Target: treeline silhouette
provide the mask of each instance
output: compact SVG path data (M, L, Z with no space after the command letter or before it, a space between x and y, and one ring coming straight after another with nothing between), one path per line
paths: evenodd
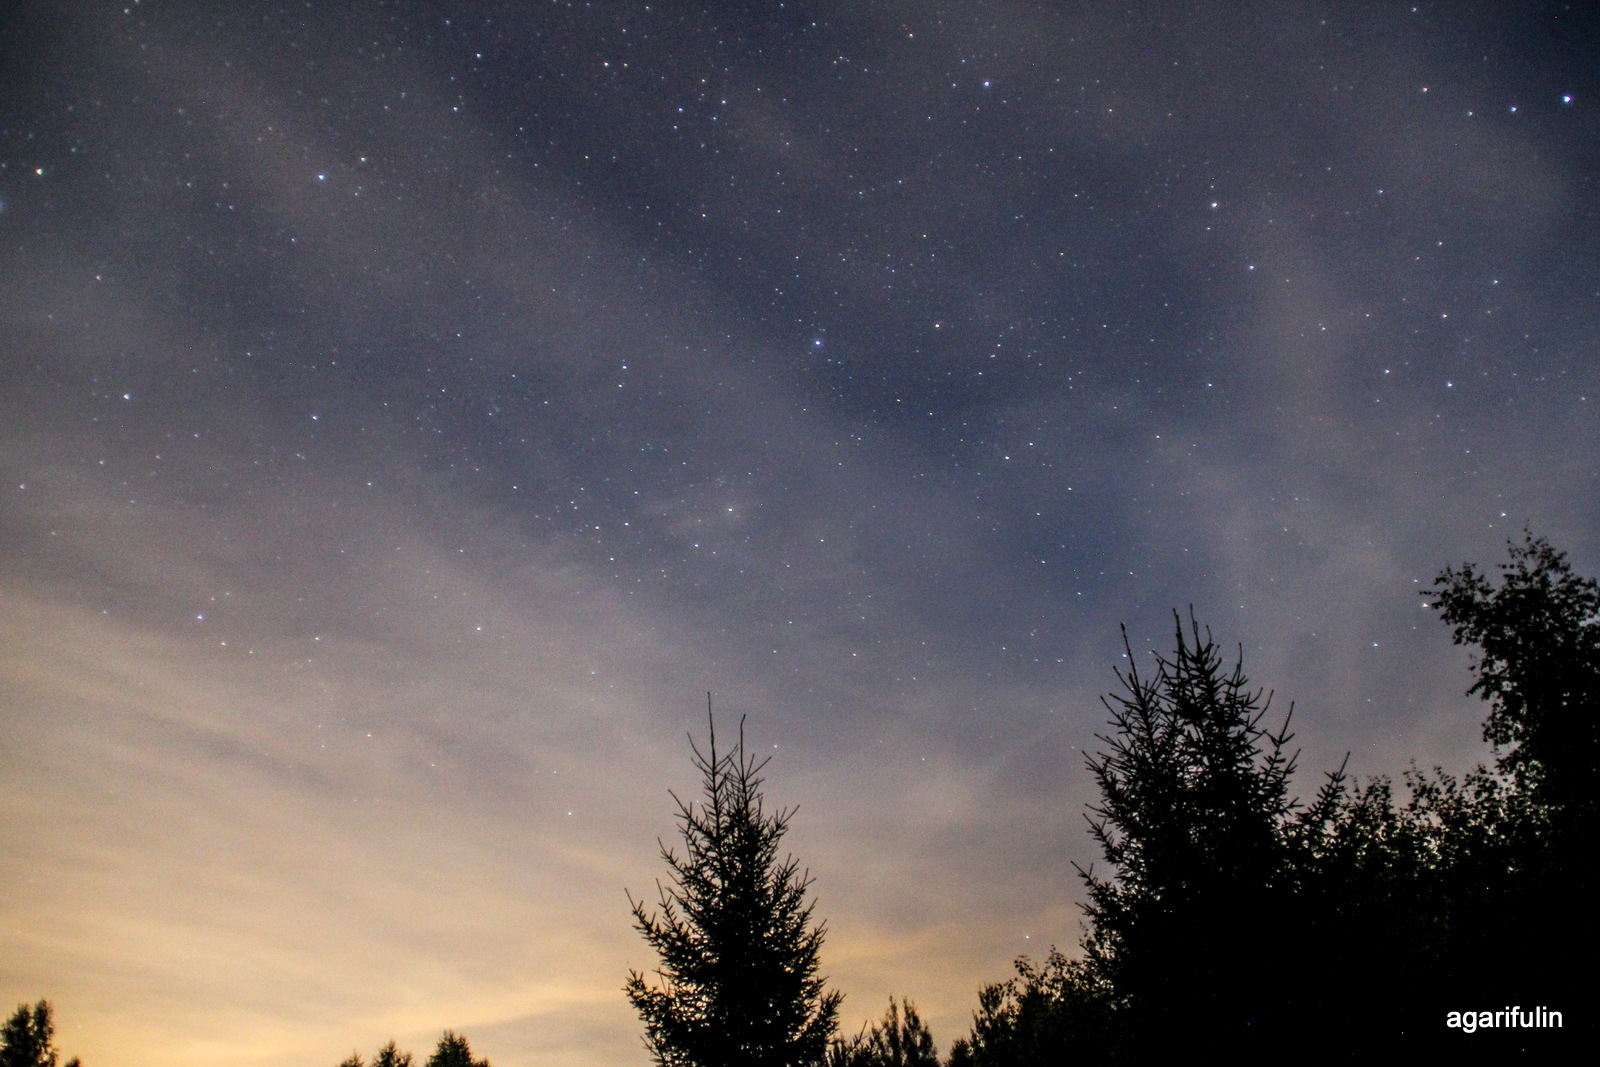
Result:
M1341 765L1305 803L1294 795L1289 713L1274 721L1265 697L1195 618L1174 617L1174 650L1141 672L1124 635L1130 666L1105 702L1111 725L1089 765L1100 795L1086 815L1106 868L1078 871L1088 896L1079 957L1018 958L1013 977L981 988L971 1027L943 1062L950 1067L1008 1067L1084 1063L1247 1062L1393 1057L1396 1051L1549 1055L1556 1041L1592 1040L1595 953L1594 878L1600 757L1600 588L1544 540L1526 533L1493 583L1470 564L1443 570L1425 596L1459 644L1476 647L1471 691L1489 703L1483 735L1497 758L1458 778L1438 768L1355 783ZM776 858L790 813L763 811L758 763L738 747L718 754L713 729L709 755L693 750L705 787L699 804L678 803L684 853L661 847L670 873L655 914L634 902L635 925L660 957L657 985L632 972L625 989L645 1023L647 1048L662 1067L940 1065L934 1040L911 1003L891 999L885 1016L848 1039L834 1034L840 999L817 974L824 924L814 923L796 860Z
M467 1038L447 1029L441 1036L435 1050L423 1067L490 1067L488 1060L474 1060ZM392 1039L375 1053L369 1065L355 1052L337 1067L414 1067L412 1053L400 1050Z
M1459 644L1474 647L1472 692L1489 704L1482 734L1496 758L1458 778L1437 768L1355 782L1343 766L1327 774L1309 802L1296 798L1289 712L1275 720L1265 696L1195 618L1174 617L1174 649L1142 672L1123 633L1130 666L1104 701L1110 724L1089 764L1100 798L1085 814L1106 866L1078 871L1087 895L1080 955L1015 960L1013 976L981 988L971 1026L943 1060L913 1003L891 998L885 1016L848 1038L837 1034L841 998L818 972L826 925L813 917L809 875L779 849L793 812L766 810L760 774L768 761L746 754L742 719L736 745L719 750L713 721L706 751L690 741L703 792L695 803L676 799L682 851L660 846L669 873L654 911L630 897L636 927L659 958L655 979L630 971L624 990L645 1024L644 1044L661 1067L1051 1067L1070 1062L1121 1064L1529 1054L1549 1060L1555 1047L1592 1045L1596 958L1596 850L1600 837L1600 588L1546 541L1526 533L1493 582L1471 564L1443 570L1424 596ZM22 1004L0 1032L0 1067L57 1067L51 1006ZM480 1067L464 1037L447 1030L424 1067ZM338 1067L413 1067L392 1040L367 1063L355 1053Z

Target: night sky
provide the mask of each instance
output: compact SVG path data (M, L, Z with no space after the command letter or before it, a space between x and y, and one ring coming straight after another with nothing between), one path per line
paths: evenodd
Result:
M1486 759L1468 660L1418 594L1447 563L1497 563L1525 525L1600 571L1600 21L1586 4L1330 4L118 2L23 0L0 16L0 1007L51 998L63 1050L96 1067L329 1064L392 1037L424 1054L449 1026L499 1066L647 1063L622 979L655 961L631 926L625 889L653 899L675 806L698 789L686 733L703 737L708 689L722 727L765 755L768 802L798 809L786 844L810 871L846 1032L902 994L918 1003L942 1047L967 1029L979 984L1004 978L1015 955L1077 946L1091 753L1127 637L1145 666L1189 608L1295 718L1302 797L1348 752L1357 777Z

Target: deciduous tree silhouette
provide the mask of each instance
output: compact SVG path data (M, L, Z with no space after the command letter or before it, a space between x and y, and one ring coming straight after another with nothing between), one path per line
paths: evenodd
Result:
M1452 630L1455 643L1475 645L1480 652L1472 667L1477 679L1469 691L1491 703L1483 735L1499 752L1498 767L1547 804L1590 819L1600 801L1594 785L1600 780L1600 587L1594 579L1575 576L1564 554L1525 530L1523 544L1509 543L1510 563L1500 565L1501 581L1498 589L1470 563L1441 571L1434 588L1424 592Z
M933 1039L913 1005L908 1000L898 1003L891 997L888 1009L880 1022L872 1024L850 1039L836 1039L830 1046L826 1060L826 1067L938 1067L939 1060Z
M1574 574L1565 554L1525 530L1522 544L1512 543L1497 586L1470 564L1444 569L1426 595L1452 630L1454 642L1477 647L1471 690L1491 705L1482 733L1494 747L1503 780L1493 783L1484 771L1476 774L1475 806L1458 815L1439 869L1458 933L1447 942L1446 958L1461 987L1473 985L1473 975L1492 974L1494 988L1521 995L1578 996L1590 1001L1599 992L1592 968L1600 937L1595 917L1596 852L1600 847L1600 583ZM1433 806L1461 801L1446 790L1421 797Z
M1090 960L1070 960L1053 948L1041 968L1024 957L1015 961L1016 977L986 986L979 992L979 1005L969 1037L955 1041L949 1060L950 1067L1015 1067L1077 1063L1113 1063L1120 1046L1113 990Z
M662 1067L788 1067L821 1063L835 1027L841 994L823 991L824 980L817 974L825 924L812 922L813 905L806 900L810 880L792 856L779 861L778 849L793 811L766 812L759 775L767 762L746 754L742 719L737 747L725 753L718 749L712 719L708 753L690 741L694 764L704 780L699 804L677 800L683 855L662 844L660 853L670 872L669 883L658 887L660 912L651 914L642 902L630 899L637 928L659 957L659 986L650 985L643 974L631 970L624 990L645 1023L645 1043Z
M22 1003L0 1029L0 1067L57 1067L59 1055L54 1045L54 1025L50 1003L42 999L32 1007ZM75 1056L64 1067L79 1067L79 1061Z

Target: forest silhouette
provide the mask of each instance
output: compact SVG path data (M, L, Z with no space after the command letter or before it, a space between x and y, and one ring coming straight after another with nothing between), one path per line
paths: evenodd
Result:
M1492 579L1471 564L1444 569L1424 596L1458 644L1473 648L1471 692L1489 705L1482 733L1495 758L1458 777L1436 768L1355 782L1344 766L1327 773L1308 803L1295 799L1290 706L1280 717L1198 619L1174 614L1173 647L1142 671L1124 634L1129 666L1103 701L1110 720L1088 765L1099 795L1085 815L1104 864L1078 870L1086 896L1079 954L1016 959L1013 976L980 988L970 1028L943 1059L913 1003L891 997L885 1015L850 1037L837 1033L840 999L819 972L826 925L814 918L809 875L779 849L792 812L766 809L760 775L767 762L746 754L742 719L737 744L719 750L713 720L707 749L690 744L703 789L698 801L677 800L682 851L660 847L668 873L655 911L630 896L635 927L659 958L654 978L630 971L624 992L645 1023L644 1044L661 1067L1029 1067L1067 1063L1268 1062L1419 1055L1502 1056L1593 1044L1595 852L1600 833L1600 584L1574 574L1564 554L1527 532ZM0 1032L0 1067L57 1067L51 1006L22 1004ZM446 1030L425 1067L480 1067L464 1036ZM391 1041L370 1060L370 1067L411 1067L414 1059ZM354 1053L338 1067L369 1067Z
M1437 768L1354 782L1343 765L1327 774L1309 803L1294 798L1291 710L1275 721L1267 698L1196 618L1174 614L1173 650L1142 672L1123 633L1130 666L1104 701L1110 725L1088 763L1100 797L1085 814L1105 867L1083 870L1085 927L1076 959L1053 948L1042 963L1019 957L1013 977L981 988L971 1027L942 1062L952 1067L1027 1067L1067 1063L1255 1062L1425 1054L1541 1054L1592 1038L1594 854L1600 762L1600 589L1546 541L1525 533L1494 583L1471 564L1443 570L1425 596L1458 643L1476 648L1471 691L1490 705L1483 733L1496 758L1458 778ZM816 1024L837 1014L838 999L816 975L823 925L812 924L794 859L776 860L788 813L762 814L758 765L746 759L741 745L725 756L694 754L705 785L700 806L679 803L684 856L662 847L671 875L657 915L634 903L636 925L661 958L658 988L630 973L626 990L646 1022L646 1045L662 1067L817 1064L833 1067L933 1067L942 1061L914 1005L891 998L883 1019L817 1053ZM758 946L766 969L750 964Z

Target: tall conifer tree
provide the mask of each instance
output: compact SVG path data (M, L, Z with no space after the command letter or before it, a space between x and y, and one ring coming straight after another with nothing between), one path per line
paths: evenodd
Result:
M694 765L703 777L703 794L697 805L676 797L683 854L662 844L661 855L669 870L669 883L659 886L659 913L630 898L637 928L659 958L659 985L652 986L641 972L630 971L625 992L645 1022L645 1043L661 1067L796 1067L820 1063L834 1030L841 993L824 991L824 979L817 974L825 926L812 920L813 904L806 899L810 880L792 856L780 860L778 849L793 810L766 811L759 776L768 761L746 754L742 719L737 747L722 753L717 746L713 719L706 753L691 741Z

